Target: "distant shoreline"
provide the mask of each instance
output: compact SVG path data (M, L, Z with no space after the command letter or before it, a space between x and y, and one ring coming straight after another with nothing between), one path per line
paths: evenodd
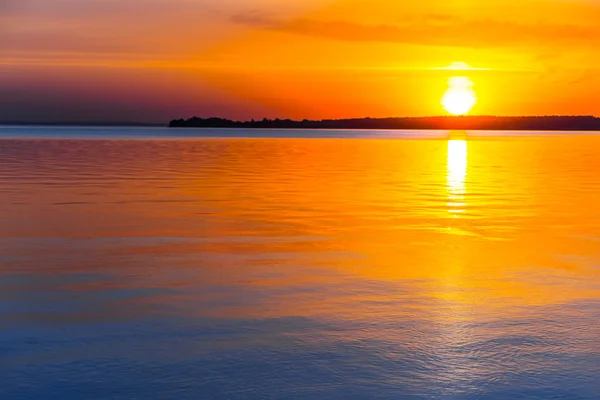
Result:
M537 131L600 131L600 119L593 116L535 116L513 117L481 116L463 116L457 117L442 116L438 117L379 118L336 119L328 120L305 120L299 121L287 119L269 119L245 121L236 121L219 118L202 118L194 117L187 119L179 119L171 121L168 126L172 128L219 128L264 129L346 129L361 130L365 129L408 130L487 130L507 131L512 130Z
M179 119L173 120L168 124L136 122L47 122L0 121L0 127L4 126L25 127L29 126L38 127L84 127L97 128L108 127L204 128L231 129L330 130L463 130L473 131L477 130L500 131L600 131L600 118L592 116L534 116L512 117L482 116L463 116L459 117L445 116L431 117L368 118L311 120L268 119L245 121L238 121L220 118L202 118L194 117L187 119Z

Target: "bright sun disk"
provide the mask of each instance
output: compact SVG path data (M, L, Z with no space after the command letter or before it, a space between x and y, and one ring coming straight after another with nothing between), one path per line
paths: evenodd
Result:
M441 103L447 112L454 115L463 115L468 114L475 105L477 101L476 95L473 89L474 84L468 77L451 77L448 82L449 87L443 95Z

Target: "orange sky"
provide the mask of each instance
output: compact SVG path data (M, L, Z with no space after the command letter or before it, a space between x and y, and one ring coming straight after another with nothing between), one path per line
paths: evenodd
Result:
M450 75L462 74L473 80L479 101L472 113L501 115L600 114L600 0L434 0L415 2L392 0L218 0L3 0L0 4L0 120L43 121L142 121L165 122L172 118L191 116L219 116L240 119L270 117L313 118L412 116L444 114L440 101ZM457 72L438 69L460 61L478 70Z

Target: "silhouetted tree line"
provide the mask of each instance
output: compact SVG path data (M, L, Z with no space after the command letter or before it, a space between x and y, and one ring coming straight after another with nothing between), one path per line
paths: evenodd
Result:
M203 118L193 117L189 119L178 119L170 122L169 127L182 128L223 128L272 129L441 129L464 130L562 130L576 131L600 130L600 119L592 116L546 116L522 117L471 116L444 116L440 117L388 118L368 118L327 120L306 120L298 121L287 119L269 119L245 121L235 121L219 118Z

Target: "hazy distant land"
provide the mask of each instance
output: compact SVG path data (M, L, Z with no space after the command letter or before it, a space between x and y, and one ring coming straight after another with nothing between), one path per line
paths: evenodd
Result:
M219 118L202 118L194 117L187 119L178 119L170 122L168 127L179 128L230 128L263 129L267 128L286 129L411 129L488 130L538 130L549 131L553 130L576 131L600 131L600 119L592 116L538 116L516 117L478 116L443 116L439 117L385 118L332 119L320 120L306 120L298 121L287 119L269 119L245 121L236 121Z

